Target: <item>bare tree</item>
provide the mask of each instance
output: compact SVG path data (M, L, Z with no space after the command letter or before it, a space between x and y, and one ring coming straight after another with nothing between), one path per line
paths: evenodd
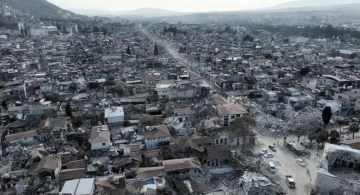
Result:
M248 116L245 115L244 117L238 118L234 121L234 124L229 127L230 131L237 136L242 137L243 139L242 151L244 151L246 142L246 138L253 134L252 128L256 126L256 122L252 117Z

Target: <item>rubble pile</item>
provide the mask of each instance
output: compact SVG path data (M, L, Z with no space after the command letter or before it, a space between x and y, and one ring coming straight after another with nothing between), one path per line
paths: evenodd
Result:
M298 111L296 111L289 105L281 103L276 103L265 105L263 106L254 102L247 98L242 98L237 101L247 107L249 111L251 116L254 117L258 125L258 130L263 131L263 133L274 132L282 134L286 134L290 132L295 132L301 129L306 129L307 131L311 131L323 125L322 120L322 112L315 108L310 106L305 107ZM333 116L329 126L331 127L339 117L334 115Z

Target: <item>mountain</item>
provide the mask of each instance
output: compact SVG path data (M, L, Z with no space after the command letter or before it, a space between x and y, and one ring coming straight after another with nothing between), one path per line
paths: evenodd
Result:
M67 10L62 9L59 7L45 0L2 0L1 2L9 6L13 9L15 9L31 15L38 18L42 17L51 18L64 18L75 17L79 17L81 16Z
M172 16L183 15L192 14L188 12L177 12L168 10L152 8L142 8L140 9L124 11L120 11L106 12L101 11L81 10L72 10L75 12L80 14L84 14L90 16L113 16L132 17L155 17Z
M359 4L360 2L359 0L297 0L295 1L294 1L277 5L278 6L271 7L271 9L294 8L297 7L325 7L341 5L352 4Z

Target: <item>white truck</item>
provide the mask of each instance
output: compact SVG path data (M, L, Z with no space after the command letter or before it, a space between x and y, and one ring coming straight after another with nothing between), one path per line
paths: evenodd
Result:
M295 181L292 177L291 175L285 175L287 183L290 188L295 188Z

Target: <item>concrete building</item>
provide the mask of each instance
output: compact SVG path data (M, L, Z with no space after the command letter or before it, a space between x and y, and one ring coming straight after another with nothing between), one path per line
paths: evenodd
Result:
M5 140L7 141L9 145L14 145L18 144L29 145L34 144L36 141L36 137L37 133L36 130L32 130L34 131L30 131L13 134L7 135L5 136Z
M320 166L320 167L317 173L316 184L315 183L317 193L328 194L358 194L360 191L360 183L357 178L359 178L360 162L359 164L360 151L352 148L346 147L330 144L325 144L324 152Z
M120 60L122 59L121 54L103 54L102 57L102 61L119 60Z
M145 143L147 149L157 149L162 144L168 145L171 139L171 136L169 131L166 125L161 125L157 126L147 126L144 133Z
M103 125L101 126L94 126L92 129L90 142L91 146L91 150L102 150L107 151L110 145L110 132L107 125Z
M95 184L94 186L95 180L95 178L80 178L82 179L77 179L66 181L61 191L61 194L74 195L92 195L94 194Z
M105 121L105 123L109 123L108 124L113 126L114 125L122 125L124 121L124 114L123 107L113 107L105 109L104 117Z
M218 115L221 120L221 124L224 126L228 126L233 123L236 119L237 118L241 118L243 115L248 113L244 107L238 104L228 103L230 104L226 104L218 105L217 108Z

